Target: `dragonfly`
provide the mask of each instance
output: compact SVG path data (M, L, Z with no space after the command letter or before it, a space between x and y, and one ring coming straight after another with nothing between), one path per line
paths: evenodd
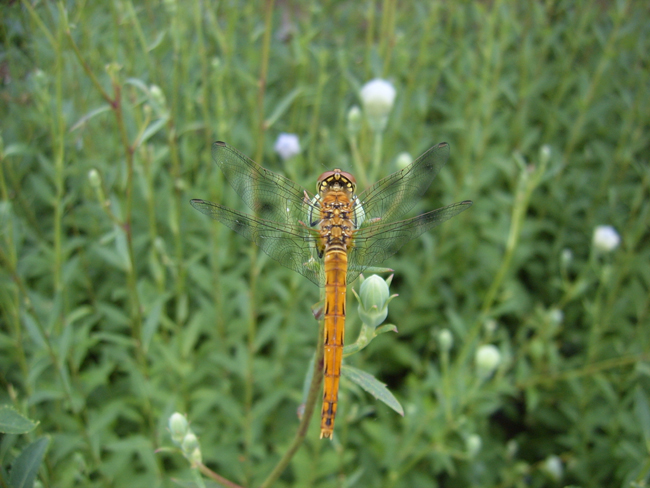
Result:
M339 383L341 372L346 314L346 289L363 271L384 261L399 250L404 244L470 207L472 201L463 201L402 220L403 216L414 207L449 158L449 144L444 142L433 146L408 166L384 178L360 193L356 194L356 181L353 175L339 169L325 172L318 178L314 195L284 176L264 168L224 142L218 141L213 144L212 155L228 182L255 215L243 213L209 201L194 198L190 203L196 210L220 222L257 245L272 258L284 266L301 274L317 285L325 288L324 317L324 382L320 437L332 439L338 402Z

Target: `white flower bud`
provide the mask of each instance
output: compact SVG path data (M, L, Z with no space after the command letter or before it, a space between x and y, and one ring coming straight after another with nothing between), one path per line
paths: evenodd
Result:
M511 439L507 442L506 447L506 453L507 457L511 460L512 459L516 456L519 449L519 445L515 439Z
M438 334L438 340L439 346L442 351L447 352L453 347L453 336L451 332L447 329L442 329Z
M397 156L396 163L398 169L403 169L410 165L411 164L413 160L412 156L408 153L406 152L402 152Z
M486 378L492 374L499 364L501 360L501 355L498 348L493 345L490 344L479 347L476 353L475 359L478 375L482 378Z
M566 268L571 262L573 259L573 253L570 249L566 248L562 250L561 257L561 262L562 266Z
M285 161L296 155L300 153L301 148L300 147L299 140L298 136L294 134L284 133L280 133L276 142L274 146L274 149L280 156Z
M480 436L476 434L471 434L473 435L468 436L466 440L466 446L467 452L469 457L472 458L476 456L480 450L482 446L482 440Z
M181 448L185 454L191 454L195 449L200 449L200 445L198 439L194 433L190 431L184 437L182 441Z
M597 251L602 252L609 252L615 249L619 245L621 240L619 235L612 226L605 225L596 227L593 237L593 244Z
M99 174L97 170L93 168L88 173L88 177L90 185L94 188L99 188L101 185L101 179Z
M357 105L353 105L350 109L347 114L347 128L350 135L356 135L360 131L361 127L361 110Z
M155 85L151 85L149 91L151 98L152 102L157 106L154 107L158 110L165 108L166 104L166 99L164 94L162 90L159 86Z
M563 321L564 317L563 311L559 309L555 308L554 308L550 310L549 310L548 314L551 321L554 325L561 325Z
M384 129L387 121L388 116L393 106L396 94L396 91L392 84L387 81L380 79L374 79L364 85L361 90L360 94L365 114L370 125L374 131L380 131Z
M550 146L545 144L540 149L540 157L542 164L547 163L550 158L551 154L551 150Z
M544 461L543 468L544 470L553 480L558 481L563 477L563 465L562 461L560 457L555 455L551 455Z
M172 439L176 444L180 444L184 439L188 432L188 428L189 424L185 416L177 412L172 414L169 420L168 424Z
M181 448L185 457L193 464L202 463L202 455L199 442L197 437L193 432L189 431L185 436L182 441Z
M496 320L492 318L490 318L485 321L483 325L485 332L490 335L494 333L496 330L498 326L498 324Z
M390 296L389 286L387 282L377 275L372 275L363 281L361 285L358 297L359 301L358 311L361 321L368 326L376 328L383 323L387 316L387 305L394 298Z

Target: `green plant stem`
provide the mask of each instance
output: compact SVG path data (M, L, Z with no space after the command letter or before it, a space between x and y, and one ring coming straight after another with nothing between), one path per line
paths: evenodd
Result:
M265 5L265 29L263 37L261 60L260 75L258 81L258 88L257 111L258 119L257 146L255 154L255 160L260 164L262 163L264 143L264 135L266 130L264 114L264 100L268 71L268 67L272 26L274 0L266 0Z
M56 193L54 205L54 296L60 297L62 301L62 308L61 312L64 316L66 312L65 297L65 290L62 278L62 270L65 259L63 252L63 225L62 220L63 216L65 176L64 170L65 134L65 120L63 116L63 76L64 72L63 49L57 49L56 53L55 84L55 112L52 116L52 138L55 148L54 158L55 174L55 185ZM60 24L57 33L57 46L63 46L63 29ZM55 322L55 333L61 334L64 321L62 317Z
M5 167L10 163L5 159L3 149L0 142L0 199L5 202L6 219L1 235L5 242L6 254L0 245L0 259L6 263L7 269L16 270L18 263L16 249L14 243L14 229L13 220L8 206L9 198L9 194L5 178ZM2 308L7 311L6 317L6 321L13 332L15 351L18 358L18 364L24 378L29 377L29 369L27 357L25 353L23 334L23 329L20 319L20 287L16 287L14 292L9 300L10 306ZM24 387L29 398L33 393L31 382L25 382Z
M309 159L314 165L318 160L318 153L317 149L319 142L319 130L320 110L323 103L322 100L324 89L328 79L328 73L327 66L329 58L328 50L322 49L317 52L318 68L318 78L316 86L316 93L314 99L314 105L309 131L310 136L309 151Z
M242 486L235 483L223 477L211 470L206 466L202 463L197 463L196 468L198 468L201 473L225 487L228 488L243 488Z
M320 320L319 325L317 349L314 366L314 371L307 398L303 415L293 441L284 455L277 464L273 470L260 486L260 488L269 488L277 480L289 463L303 442L307 432L319 395L323 378L324 340L324 320Z
M445 418L448 423L452 421L452 404L451 400L452 394L451 381L449 365L449 351L445 349L441 353L441 364L442 384L444 403Z
M121 86L118 82L115 65L109 66L108 70L111 80L114 94L112 98L105 92L89 67L71 35L69 27L66 21L64 28L67 37L80 63L104 99L108 101L112 109L123 147L127 166L127 175L125 201L125 212L121 227L125 233L129 263L127 274L127 283L129 290L132 325L131 330L135 344L136 358L144 378L149 378L146 354L142 340L143 313L137 287L136 266L135 254L133 247L132 211L133 203L134 167L134 148L129 142L125 123L122 111ZM156 444L155 431L155 423L150 400L145 394L143 397L145 414L154 444Z
M246 370L244 389L244 410L243 421L245 460L250 463L250 456L253 445L253 403L255 376L254 367L255 345L255 341L257 333L257 324L258 316L256 304L257 284L259 273L258 264L258 250L255 246L251 245L249 249L251 256L249 290L248 302L249 308L249 315L247 335L247 347Z
M365 189L369 187L369 182L367 173L364 168L363 161L359 150L358 139L357 135L349 135L349 143L351 148L352 154L352 158L355 169L355 175L358 181L359 186L361 189Z
M532 193L541 181L545 173L548 160L544 160L534 170L521 164L520 174L511 215L511 222L506 244L504 256L500 266L484 298L479 317L468 334L456 362L458 367L464 364L467 359L484 321L490 314L498 293L509 270L519 239Z
M210 148L212 137L210 129L211 125L210 106L209 102L211 97L211 88L209 67L210 65L207 53L206 42L203 29L203 2L197 0L194 3L194 23L196 30L196 35L198 43L198 52L200 61L201 69L202 97L201 103L199 104L204 126L205 144L206 148Z
M384 0L382 7L381 31L379 36L380 44L379 50L381 58L383 62L383 74L390 71L390 62L395 43L395 18L396 0Z
M382 156L383 134L383 130L373 130L373 156L372 169L370 179L370 181L375 181L379 173L381 164Z

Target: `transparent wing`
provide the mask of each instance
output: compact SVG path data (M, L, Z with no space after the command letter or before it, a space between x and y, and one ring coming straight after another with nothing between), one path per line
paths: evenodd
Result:
M351 282L368 267L378 265L397 252L404 244L425 232L448 220L471 206L472 201L464 201L425 213L410 219L394 222L375 221L361 227L354 235L354 246L348 254L348 273L347 282Z
M445 142L433 146L407 167L382 179L358 195L367 219L380 219L384 222L391 222L400 218L416 204L428 188L448 159L449 155L449 144Z
M324 286L325 281L323 268L320 262L314 261L315 244L319 234L299 223L291 224L281 224L238 212L217 204L202 200L195 199L190 202L193 207L202 213L224 224L234 231L258 245L269 256L283 265L303 275L319 286Z
M295 224L301 220L305 220L309 203L305 201L305 190L300 186L285 177L264 168L224 142L218 141L212 145L212 157L222 171L226 179L246 204L250 208L262 219L282 223Z

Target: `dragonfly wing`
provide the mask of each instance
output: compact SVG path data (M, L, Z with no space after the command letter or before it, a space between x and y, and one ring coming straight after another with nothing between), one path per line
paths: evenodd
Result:
M292 224L306 218L309 203L305 199L305 190L301 187L285 177L264 168L224 142L218 141L212 145L212 155L214 160L223 172L226 179L248 206L262 219L272 221Z
M384 222L380 221L363 226L354 234L354 246L348 254L348 282L352 282L367 267L379 264L394 254L407 242L467 209L472 205L472 201L464 201L425 213L410 219L394 222Z
M449 158L449 144L444 142L433 146L407 167L382 179L358 195L367 219L380 219L385 222L395 221L411 209L425 192Z
M284 266L298 272L320 286L325 284L323 268L320 262L314 260L313 255L314 244L316 239L311 231L302 225L284 224L257 218L247 214L235 211L220 205L202 200L195 199L190 202L193 207L202 213L224 224L234 231L258 245L264 252Z

